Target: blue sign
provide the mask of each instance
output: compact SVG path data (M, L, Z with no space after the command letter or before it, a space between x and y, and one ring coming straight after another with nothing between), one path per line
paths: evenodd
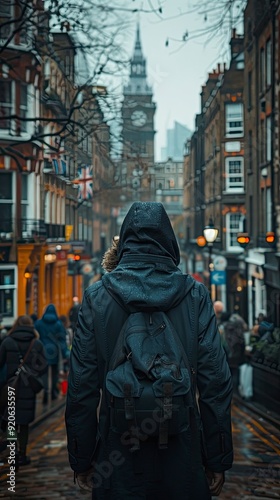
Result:
M222 285L226 284L226 271L212 271L210 274L210 283L214 285Z

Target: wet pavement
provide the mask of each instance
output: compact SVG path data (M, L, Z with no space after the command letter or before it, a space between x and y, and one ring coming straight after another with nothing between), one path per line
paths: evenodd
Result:
M224 500L268 499L280 498L280 428L258 415L240 402L235 401L232 410L233 431L235 459L233 468L226 473L226 481L219 499ZM49 414L45 420L32 426L29 442L28 453L32 460L31 464L20 468L16 475L16 492L9 494L7 488L7 465L0 466L0 498L29 499L43 500L60 498L60 500L82 498L86 500L91 498L90 494L81 495L79 488L73 482L73 473L69 467L66 446L66 437L64 421L64 400L61 396L59 401L50 404L48 408ZM5 451L2 455L2 460L4 460ZM55 406L58 410L53 413ZM46 407L41 410L46 412Z

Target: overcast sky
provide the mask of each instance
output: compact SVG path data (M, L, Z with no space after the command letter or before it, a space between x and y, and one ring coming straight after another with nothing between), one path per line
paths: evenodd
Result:
M201 86L205 83L208 73L214 69L218 62L228 61L228 48L229 36L224 34L224 43L221 43L221 36L214 38L211 42L206 44L204 38L190 40L185 44L181 42L183 35L188 32L187 38L197 29L203 28L205 24L204 17L195 12L190 14L185 14L193 5L198 4L198 0L167 0L160 2L156 0L147 1L145 4L134 0L134 6L143 5L148 8L148 4L157 7L162 4L164 22L155 14L147 13L135 14L135 26L128 35L128 49L132 55L134 47L137 19L140 19L140 30L143 52L147 61L148 79L153 88L154 97L157 107L155 118L156 138L156 161L160 160L160 151L166 141L166 129L172 127L175 120L194 130L194 124L195 114L200 111L200 96ZM165 46L168 38L169 44Z

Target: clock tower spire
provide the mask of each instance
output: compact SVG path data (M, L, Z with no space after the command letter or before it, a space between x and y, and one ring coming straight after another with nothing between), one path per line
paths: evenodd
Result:
M124 86L124 98L122 107L123 129L123 161L126 165L127 177L127 182L136 185L135 178L137 171L141 172L141 179L138 179L139 189L143 198L145 189L151 189L151 168L154 162L154 117L156 106L153 100L153 91L147 80L146 60L143 54L140 33L140 28L139 23L137 25L136 36L133 54L130 63L130 71L128 84Z

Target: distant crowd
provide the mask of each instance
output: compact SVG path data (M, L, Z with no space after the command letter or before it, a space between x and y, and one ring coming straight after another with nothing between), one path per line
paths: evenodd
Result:
M5 450L7 445L8 400L9 388L14 388L16 394L15 411L15 423L18 436L18 448L16 454L16 468L30 463L30 458L26 454L29 431L29 424L35 419L37 393L42 391L42 404L46 405L58 398L60 390L60 378L66 380L69 368L69 360L71 348L80 306L78 298L74 296L72 305L67 318L66 314L59 316L54 304L49 304L45 309L40 319L35 314L19 316L10 330L1 327L0 342L0 415L1 426L0 433L0 452Z

